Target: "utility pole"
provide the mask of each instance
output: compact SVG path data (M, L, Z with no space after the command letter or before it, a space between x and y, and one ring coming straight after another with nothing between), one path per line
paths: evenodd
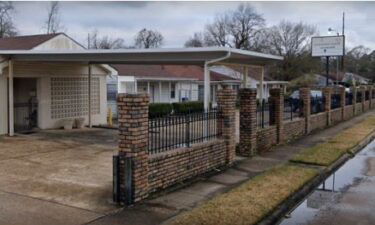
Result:
M326 56L326 85L328 88L329 84L329 56Z
M342 32L343 38L344 44L343 42L344 47L343 50L343 54L341 62L341 69L343 73L344 71L344 66L345 50L345 12L343 12L342 23Z

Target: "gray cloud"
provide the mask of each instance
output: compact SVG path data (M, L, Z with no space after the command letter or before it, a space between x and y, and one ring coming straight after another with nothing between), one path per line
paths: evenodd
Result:
M88 32L97 29L102 35L106 34L116 37L124 38L128 44L132 44L136 32L144 27L159 30L165 37L165 47L181 47L187 38L197 31L201 31L206 23L212 20L216 14L229 9L235 9L240 2L61 2L61 20L66 28L69 35L81 42L85 43ZM321 35L326 35L329 27L341 30L341 12L346 11L346 24L347 43L348 47L363 44L375 50L375 31L370 27L375 21L375 3L371 2L252 2L258 11L263 14L269 26L276 24L283 19L297 22L302 21L311 24L316 25ZM32 34L41 33L43 24L47 12L48 2L14 2L16 10L15 21L21 34Z

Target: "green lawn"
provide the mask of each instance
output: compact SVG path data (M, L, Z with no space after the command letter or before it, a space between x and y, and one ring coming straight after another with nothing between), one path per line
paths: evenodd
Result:
M298 154L290 161L294 162L303 163L324 166L328 166L332 164L344 154L348 152L352 149L357 145L375 130L375 117L373 116L366 119L360 123L354 126L343 131L334 137L330 139L326 142L313 147L309 148Z
M273 211L273 209L279 205L291 195L299 189L307 182L318 174L317 170L289 165L286 165L277 167L259 175L229 192L216 197L191 211L180 215L169 224L176 225L245 225L254 224Z

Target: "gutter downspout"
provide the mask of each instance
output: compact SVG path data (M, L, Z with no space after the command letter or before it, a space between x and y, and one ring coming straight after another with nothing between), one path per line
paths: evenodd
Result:
M231 51L229 50L226 56L211 60L207 61L205 61L204 68L204 110L207 112L209 110L210 94L210 76L209 65L226 59L230 57L231 55Z

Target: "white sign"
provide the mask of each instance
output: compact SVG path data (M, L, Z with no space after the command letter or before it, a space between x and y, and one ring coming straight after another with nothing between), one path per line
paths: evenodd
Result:
M343 56L344 52L344 36L323 36L319 37L313 37L311 42L312 46L312 55L313 57L334 56Z

